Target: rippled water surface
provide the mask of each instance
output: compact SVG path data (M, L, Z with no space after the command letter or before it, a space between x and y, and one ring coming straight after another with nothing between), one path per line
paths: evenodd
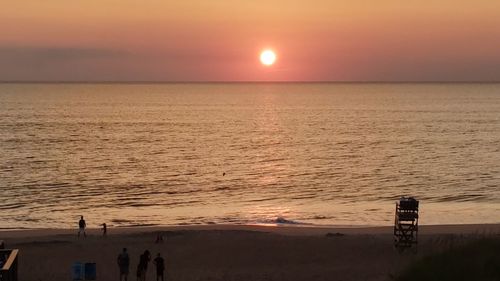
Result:
M268 223L282 217L288 221L310 224L389 225L393 222L394 201L402 195L412 195L421 200L421 223L500 223L500 84L0 84L0 228L75 227L79 215L85 215L89 226L96 227L104 221L113 226L160 224Z

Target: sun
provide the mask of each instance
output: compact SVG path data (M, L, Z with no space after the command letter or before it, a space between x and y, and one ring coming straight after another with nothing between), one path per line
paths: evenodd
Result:
M260 60L262 64L266 66L270 66L274 64L276 60L276 55L274 51L267 49L265 50L263 50L260 55Z

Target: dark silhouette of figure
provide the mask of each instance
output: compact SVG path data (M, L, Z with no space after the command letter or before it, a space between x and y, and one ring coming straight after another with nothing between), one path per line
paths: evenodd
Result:
M80 234L83 232L84 237L86 237L86 233L85 231L86 227L86 223L83 216L81 216L81 219L79 221L79 226L78 237L80 237Z
M144 250L146 251L140 256L139 266L138 267L138 271L140 271L140 281L144 281L146 280L146 276L148 264L149 263L151 259L150 253L148 250Z
M137 269L136 273L137 279L136 279L137 281L141 281L142 272L142 268L140 262L137 267Z
M117 262L119 267L120 275L119 280L122 281L122 280L127 281L128 277L130 260L126 248L123 248L123 252L118 255Z
M102 226L103 237L106 237L107 235L107 227L106 223L103 223Z
M156 280L159 281L160 277L161 279L161 281L164 281L164 268L165 270L164 260L161 256L159 252L156 257L153 261L156 267Z
M156 238L155 243L162 243L163 241L163 237L161 233L158 233Z

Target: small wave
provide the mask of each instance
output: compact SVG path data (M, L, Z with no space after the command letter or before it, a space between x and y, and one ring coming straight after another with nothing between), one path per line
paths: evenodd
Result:
M265 223L279 224L282 225L296 225L305 224L299 221L289 220L283 217L278 217L275 219L265 221Z
M14 221L31 222L40 222L43 220L36 218L23 217L21 218L13 218Z
M488 197L482 194L457 194L459 195L454 195L446 196L439 198L436 199L437 202L470 202L479 201L487 198Z
M121 225L117 227L145 227L158 226L161 224L147 223L134 223L136 224Z
M33 228L18 226L20 227L0 227L0 231L4 231L17 230L24 230L33 229Z
M303 194L305 195L293 196L295 197L291 197L289 198L293 200L308 199L312 199L318 197L318 195L314 194Z
M129 223L133 222L131 220L123 219L112 219L111 222L115 223L119 223L121 224L125 223Z
M321 215L317 215L312 217L314 218L312 219L319 220L323 220L331 218L332 217L329 217Z

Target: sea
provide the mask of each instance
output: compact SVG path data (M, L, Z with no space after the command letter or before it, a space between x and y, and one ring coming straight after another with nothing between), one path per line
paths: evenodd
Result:
M403 196L419 199L419 224L457 224L500 223L500 84L489 83L152 83L1 83L0 88L0 229L75 228L82 214L91 228L104 223L111 227L167 225L246 224L324 226L364 226L393 225L395 204Z

